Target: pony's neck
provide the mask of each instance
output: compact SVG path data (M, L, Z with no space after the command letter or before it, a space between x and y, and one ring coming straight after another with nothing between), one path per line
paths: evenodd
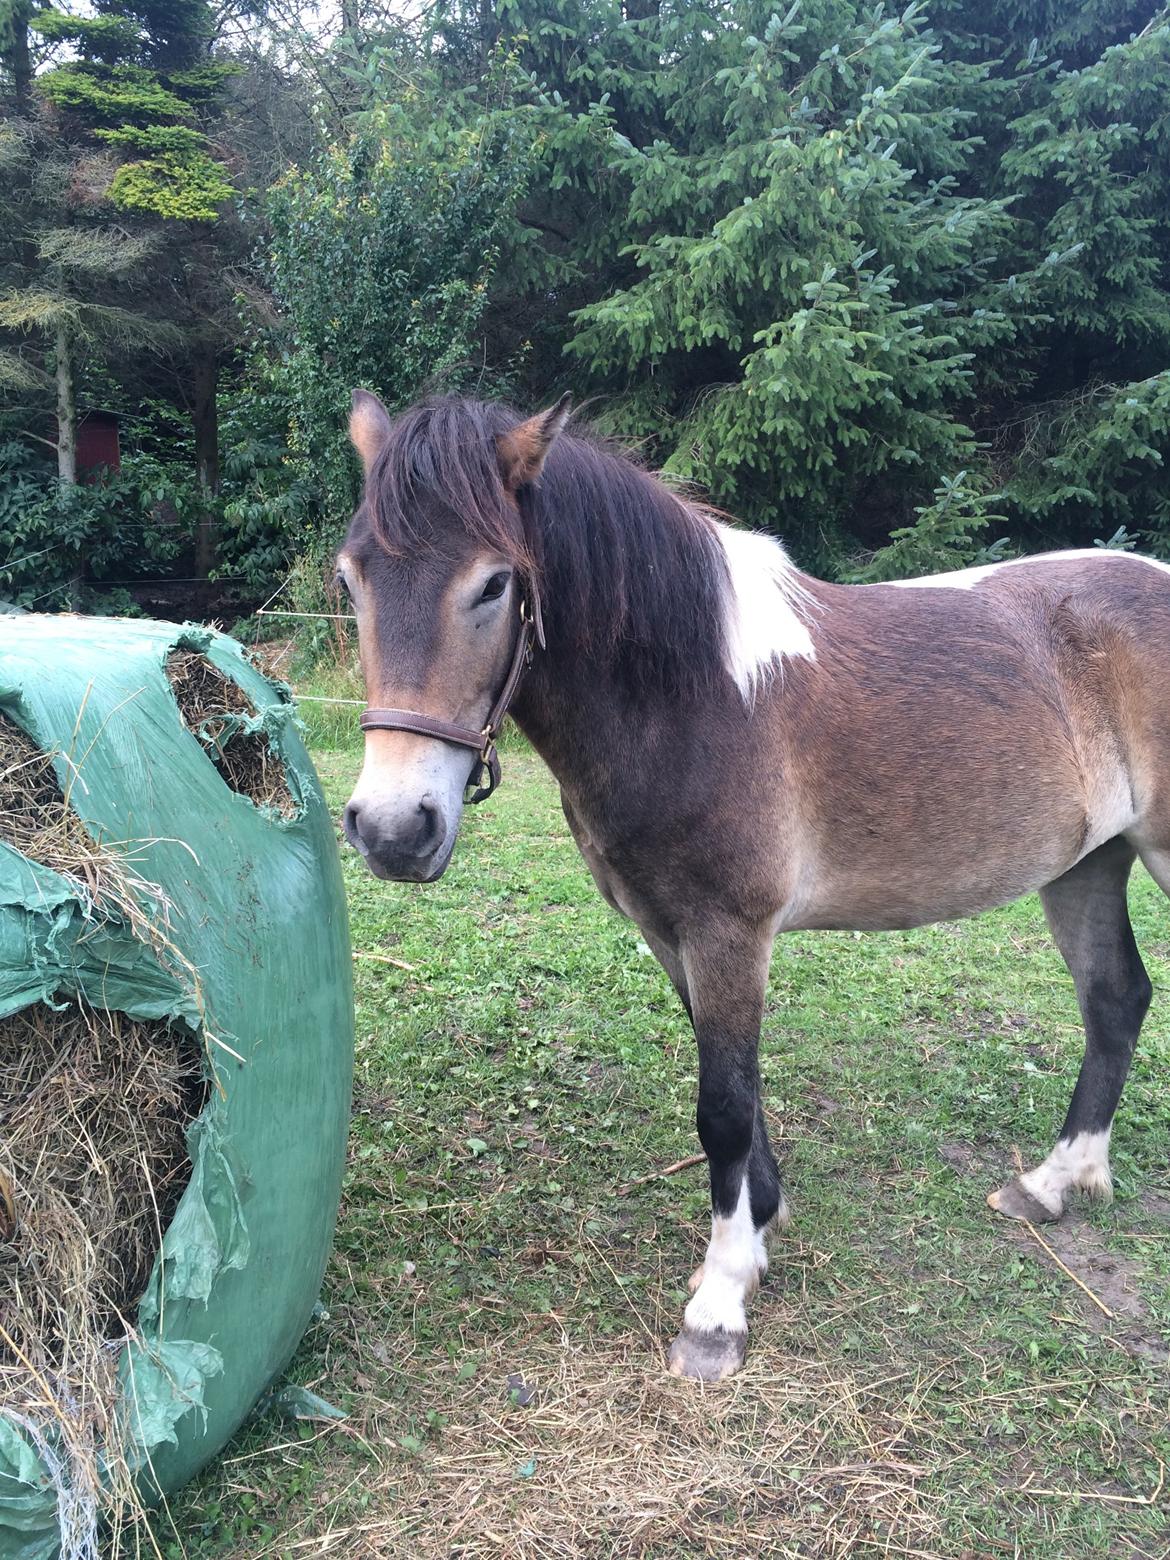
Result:
M602 665L557 655L551 648L538 653L511 709L512 716L579 813L597 819L620 794L629 807L647 776L657 768L656 754L663 758L673 749L687 725L686 706L664 701L632 700Z
M539 486L525 495L526 523L539 554L549 662L565 677L585 663L591 675L612 682L616 695L638 705L662 699L694 699L708 694L724 677L722 622L728 585L727 563L716 525L702 509L686 502L631 460L591 440L571 436L560 439L549 454Z
M636 775L660 773L663 765L674 765L715 719L746 720L787 658L812 660L810 580L800 574L774 539L725 525L629 462L585 441L571 440L564 458L550 461L529 521L537 527L544 557L542 601L548 638L515 702L515 718L566 790L580 797L628 787Z
M642 720L671 705L689 709L736 696L750 706L769 677L786 658L812 658L813 581L799 573L775 538L728 525L698 504L686 501L628 459L588 440L568 438L554 446L539 488L529 496L526 520L542 558L542 601L548 640L542 682L550 699L581 679L608 686L607 702Z

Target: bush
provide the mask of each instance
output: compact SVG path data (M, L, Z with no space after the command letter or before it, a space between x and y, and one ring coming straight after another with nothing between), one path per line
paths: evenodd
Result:
M127 582L157 578L190 553L196 523L207 507L191 475L155 457L143 455L129 457L120 470L95 483L61 489L55 474L20 442L0 443L0 529L9 549L8 561L0 567L0 596L24 607L53 611L71 604L91 610L124 611L132 605L121 586Z

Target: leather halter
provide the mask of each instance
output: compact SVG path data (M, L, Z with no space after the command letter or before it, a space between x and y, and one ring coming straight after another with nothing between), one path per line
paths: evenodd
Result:
M477 760L466 782L466 788L475 787L466 800L473 805L488 798L500 783L501 769L496 743L500 728L525 672L531 664L534 642L544 649L545 639L539 595L534 586L530 586L527 594L521 592L519 606L520 625L508 674L483 728L478 730L415 711L366 707L359 719L363 730L405 731L476 751Z

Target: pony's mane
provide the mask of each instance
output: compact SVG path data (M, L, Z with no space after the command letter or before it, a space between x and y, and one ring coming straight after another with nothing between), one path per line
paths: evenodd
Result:
M601 659L632 696L658 691L681 696L703 692L725 674L723 603L730 584L726 560L710 517L699 506L683 500L626 452L578 427L554 442L538 482L521 490L517 505L508 498L496 456L497 440L523 420L507 406L454 397L427 400L396 417L370 472L366 501L375 536L390 552L405 552L426 543L436 514L454 515L470 538L499 552L538 584L551 655Z

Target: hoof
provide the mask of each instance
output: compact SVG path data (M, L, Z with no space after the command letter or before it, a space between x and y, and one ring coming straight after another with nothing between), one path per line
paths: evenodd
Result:
M1007 1217L1036 1224L1057 1221L1060 1216L1060 1209L1054 1212L1028 1192L1019 1179L1011 1181L998 1190L989 1194L987 1200L990 1208Z
M669 1373L677 1377L716 1383L737 1372L743 1366L747 1350L747 1334L720 1330L710 1333L701 1333L685 1327L671 1345L668 1358Z

